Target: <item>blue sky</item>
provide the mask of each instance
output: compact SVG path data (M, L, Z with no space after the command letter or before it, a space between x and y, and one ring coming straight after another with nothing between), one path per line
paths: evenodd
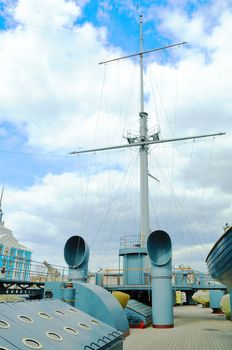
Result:
M114 1L113 3L108 1L86 1L86 5L83 7L81 16L73 21L74 26L79 26L89 22L98 27L107 26L107 33L106 46L112 45L121 48L127 53L139 52L139 27L138 23L139 19L139 14L143 14L144 28L144 49L149 49L172 43L173 38L168 37L165 32L159 30L161 10L169 9L170 5L169 1L158 1L154 2L146 1ZM2 151L2 157L4 157L8 168L11 162L21 163L24 159L27 165L17 170L17 176L10 176L7 180L10 184L14 185L19 182L25 185L32 184L35 178L35 171L39 177L49 172L49 163L56 163L51 158L56 157L57 153L51 155L49 162L47 161L48 153L42 162L43 153L37 153L38 150L27 149L26 143L27 135L22 133L18 125L7 122L7 114L1 116L6 119L6 123L2 123L2 135L1 139ZM63 29L52 25L42 25L30 21L22 22L17 21L12 14L12 9L17 6L18 1L3 1L0 5L1 16L0 27L2 31L8 31L15 28L21 23L29 30L36 28L45 34L50 31L50 32ZM185 12L189 17L202 6L212 2L202 1L191 1L189 2L183 2L183 6L178 8L175 4L171 6ZM158 55L157 61L165 61L169 56L168 50ZM157 10L157 17L151 17L150 12ZM35 154L35 156L25 156L25 152ZM180 37L180 41L185 40ZM21 153L16 156L16 152ZM4 150L7 152L4 156ZM60 155L66 155L64 152Z
M139 234L139 194L138 153L132 150L74 157L68 153L81 148L126 143L122 137L129 129L138 132L139 97L138 60L133 59L104 66L97 65L100 61L139 51L139 14L143 13L144 29L144 48L148 49L187 40L187 46L149 55L145 62L145 82L146 110L149 114L149 129L160 128L162 138L190 135L209 132L226 131L227 135L222 139L152 148L149 157L149 171L161 180L159 184L150 183L150 195L151 229L163 228L172 234L175 250L175 263L191 264L196 268L205 268L204 259L213 243L222 231L223 224L231 219L230 151L231 143L231 94L230 59L232 50L230 37L232 13L230 1L108 1L21 0L0 2L0 148L1 164L0 185L5 184L4 210L6 226L12 229L18 239L33 250L35 260L46 260L56 263L63 263L62 250L66 239L73 234L83 235L89 241L93 254L92 266L117 265L117 253L121 234ZM103 253L102 240L107 243L109 255ZM59 254L54 255L54 246Z

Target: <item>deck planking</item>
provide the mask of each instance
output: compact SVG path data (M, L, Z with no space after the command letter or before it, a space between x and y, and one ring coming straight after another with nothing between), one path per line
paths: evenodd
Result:
M145 329L131 329L131 335L125 338L123 350L151 350L155 349L168 350L232 350L232 322L226 319L224 314L214 314L210 308L204 308L200 306L187 306L182 306L174 307L174 328L170 329L154 329L151 326Z

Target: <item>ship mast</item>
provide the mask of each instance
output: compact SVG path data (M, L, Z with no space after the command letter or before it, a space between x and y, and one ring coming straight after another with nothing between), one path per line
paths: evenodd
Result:
M139 112L140 120L140 131L138 137L127 137L128 144L84 150L70 152L70 154L78 155L82 153L86 153L102 151L122 148L139 147L140 157L140 246L142 247L146 246L146 241L149 234L149 207L148 174L148 149L150 144L157 144L185 140L203 138L223 135L226 133L217 133L184 137L172 139L159 140L158 134L148 135L148 129L147 124L148 114L144 110L144 84L143 79L144 71L143 58L144 54L171 48L186 44L186 42L183 42L149 50L143 51L143 26L142 15L140 15L140 51L137 53L101 62L98 64L107 64L107 63L138 56L140 57L140 114Z
M139 147L140 157L140 243L143 247L147 238L149 233L149 212L148 179L148 145L142 145ZM143 63L143 27L142 16L140 16L140 104L141 102L140 109L140 141L144 142L148 140L147 114L144 110L144 89L143 74L144 70Z

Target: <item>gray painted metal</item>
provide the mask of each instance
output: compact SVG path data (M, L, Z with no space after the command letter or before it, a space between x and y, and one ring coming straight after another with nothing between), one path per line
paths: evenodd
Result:
M179 141L188 140L192 140L196 139L203 138L218 136L222 136L226 134L227 133L220 132L219 133L207 134L199 135L195 135L187 137L181 137L174 139L155 140L142 142L138 142L129 144L115 146L109 147L96 148L94 149L82 150L70 152L70 154L74 154L78 155L84 153L98 152L101 151L114 149L127 148L139 146L151 145L154 144L167 143Z
M97 272L95 276L95 281L96 285L103 287L103 282L104 274L101 272Z
M220 303L222 298L225 294L224 290L209 290L209 296L210 304L210 308L214 309L212 310L216 310L220 309Z
M126 335L130 334L129 333L129 325L124 311L118 301L113 297L111 293L101 287L87 283L79 282L72 282L72 288L67 287L70 283L49 282L45 282L44 296L50 298L64 300L64 296L70 295L70 299L66 298L66 302L76 307L84 312L117 329L121 331ZM70 294L66 294L70 292Z
M61 301L55 300L42 300L40 301L29 301L14 303L5 303L0 305L0 348L13 349L47 349L51 350L56 349L87 349L91 350L102 349L115 349L120 350L123 348L122 341L122 332L112 327Z
M196 290L201 289L225 290L226 286L214 280L209 274L193 270L190 268L185 268L181 269L173 271L174 281L173 287L177 290L183 290L192 289Z
M130 299L125 309L130 326L130 327L135 328L144 328L151 324L152 322L152 308L149 306L136 300L132 299Z
M147 249L143 247L137 247L133 248L121 248L118 255L123 256L123 284L126 285L143 285L147 283L147 274L145 271L145 261L147 254Z
M169 328L173 327L173 305L172 284L171 280L172 276L172 247L171 240L168 234L164 231L159 230L151 233L148 238L147 243L147 248L148 254L150 258L152 266L152 305L153 327L158 328Z
M89 249L88 245L82 237L78 236L71 236L67 241L64 248L64 256L65 260L69 267L69 277L73 280L82 280L83 282L87 280L88 272Z
M228 228L215 244L209 253L206 259L206 264L207 262L209 272L213 278L217 280L226 285L230 294L230 302L232 306L232 227ZM231 321L232 319L232 312L231 314Z
M232 289L232 227L230 227L220 238L215 244L209 253L206 259L207 264L209 272L213 278L219 281L224 284L230 289Z
M180 45L187 44L187 42L185 41L183 42L177 43L169 45L164 46L159 48L149 49L151 50L141 51L140 49L140 52L136 53L121 57L116 58L101 62L98 63L99 65L108 63L121 60L124 59L133 57L143 55L149 53L166 49L178 46L179 47Z
M123 309L117 300L107 291L101 287L87 283L73 283L73 285L76 290L75 306L92 316L95 317L116 328L123 332L125 335L129 335L129 324Z
M83 238L79 236L72 236L67 241L64 248L64 257L66 262L69 266L70 278L70 283L54 283L56 282L45 283L44 296L48 296L51 298L65 299L70 305L74 305L88 314L91 315L123 332L124 336L129 334L129 325L125 314L121 306L115 298L107 291L99 286L86 283L88 271L89 247Z

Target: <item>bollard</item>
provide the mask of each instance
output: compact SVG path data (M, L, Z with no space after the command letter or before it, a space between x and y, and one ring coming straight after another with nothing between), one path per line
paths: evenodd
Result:
M158 230L151 233L148 238L147 243L147 250L149 257L151 261L152 269L152 306L153 328L170 328L174 327L173 318L173 306L172 283L172 247L171 240L169 236L166 232L161 230Z
M75 304L75 288L74 290L73 285L72 283L67 283L65 286L64 290L63 288L63 301L67 303L72 306L76 305Z

